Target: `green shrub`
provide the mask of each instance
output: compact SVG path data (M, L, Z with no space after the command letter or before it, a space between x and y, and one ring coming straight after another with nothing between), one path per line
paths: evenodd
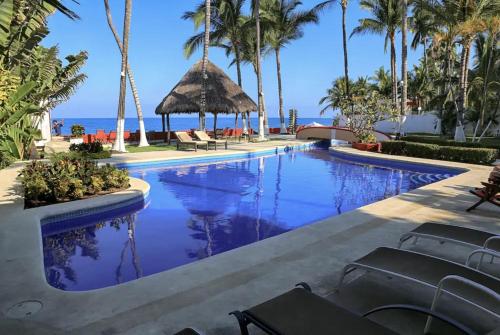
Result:
M418 157L432 159L439 159L439 146L434 144L433 144L406 142L404 150L407 156L414 157Z
M97 141L89 143L71 144L70 147L70 151L78 152L93 153L99 153L103 151L103 146L101 142Z
M80 137L85 134L85 130L84 126L83 126L79 124L75 124L71 126L71 133L73 137Z
M409 142L403 141L387 141L382 143L382 152L387 154L400 155L404 155L412 157L416 157L432 159L436 159L475 164L484 164L489 165L495 161L498 153L496 149L482 148L472 148L448 146L440 146L436 144Z
M101 177L104 182L105 188L111 189L116 188L124 188L129 186L129 178L126 170L120 170L108 164L100 168Z
M440 146L439 149L439 155L440 159L454 161L459 162L479 164L489 164L493 163L496 159L497 155L497 150L493 149L483 148L469 148L446 146Z
M15 159L6 153L1 151L0 152L0 169L7 167L13 163Z
M26 207L32 207L71 200L81 199L86 196L91 196L101 192L112 191L122 189L129 187L129 177L126 170L121 170L109 165L99 167L96 162L87 159L75 158L70 154L60 154L52 157L51 162L34 161L27 165L20 173L21 180L24 190Z
M402 141L383 141L382 144L381 149L382 153L396 155L405 155L405 150L404 152L406 142Z

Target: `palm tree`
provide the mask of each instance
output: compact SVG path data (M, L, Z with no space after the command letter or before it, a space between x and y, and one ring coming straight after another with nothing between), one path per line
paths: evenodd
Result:
M344 68L344 72L345 88L346 96L350 96L350 83L349 79L348 56L347 40L346 21L348 3L348 0L341 0L340 3L342 11L342 30L343 48ZM338 0L329 0L318 4L315 8L316 10L320 10L333 4Z
M119 106L118 104L117 131L117 136L112 149L113 151L122 152L126 152L124 140L125 107L126 87L126 72L128 61L128 55L129 35L130 29L132 4L132 0L125 0L125 14L123 34L123 42L122 57L120 79Z
M254 13L256 32L256 68L257 76L258 108L258 136L261 141L265 140L264 125L264 121L265 113L264 115L263 96L262 74L261 63L261 38L260 15L260 0L254 0Z
M237 73L238 86L242 87L242 83L241 64L242 60L241 41L248 18L243 15L243 7L246 0L212 0L211 8L213 8L211 15L211 24L212 30L210 33L210 45L224 49L227 55L234 54ZM184 55L189 58L204 42L204 33L199 33L189 38L184 45ZM183 19L193 21L196 30L198 29L206 13L205 3L198 5L195 11L184 12ZM242 115L244 132L247 133L246 120L246 115ZM235 116L237 121L238 115Z
M199 130L204 131L206 127L205 123L206 107L206 95L207 73L208 55L210 40L211 4L211 0L205 0L205 23L204 40L204 44L202 64L202 83L200 107L199 124Z
M342 101L347 95L347 86L352 86L352 82L348 83L343 77L339 77L332 83L332 87L327 90L327 95L321 98L319 102L319 106L324 105L323 109L320 111L320 115L323 115L330 109L334 110L339 109Z
M406 113L407 100L408 86L407 59L407 29L408 19L407 15L408 5L408 0L402 0L402 21L401 25L402 39L402 64L401 71L402 83L401 104L400 115L405 115Z
M224 49L226 53L234 55L237 72L237 77L238 85L242 88L241 61L241 41L248 18L243 15L243 7L246 0L213 0L212 7L211 20L212 31L210 33L210 45ZM188 59L204 42L204 32L191 37L184 43L184 54ZM184 12L183 19L193 21L196 29L199 28L201 21L205 19L205 11L206 13L205 2L197 7L195 11Z
M427 9L433 16L434 21L439 23L440 32L435 35L446 35L448 45L453 45L458 42L461 46L461 50L459 74L459 89L458 96L455 100L457 115L457 125L455 135L455 140L460 141L465 141L465 136L463 127L465 114L468 105L467 100L470 51L472 44L477 37L478 33L485 30L485 20L496 14L500 10L498 2L494 0L480 0L472 1L450 0L441 0L431 4L426 5Z
M127 73L129 80L134 101L136 108L139 125L140 136L139 147L144 147L149 146L147 139L145 128L143 115L142 108L139 97L133 74L129 62L127 65ZM118 34L115 27L113 23L111 12L109 4L109 0L104 0L104 4L107 18L107 22L110 29L114 37L119 49L120 53L124 52L123 51L123 47Z
M492 18L486 21L487 32L479 35L474 44L474 67L471 73L472 78L469 92L472 108L478 112L478 123L476 128L484 128L487 117L487 109L491 111L493 107L495 95L493 93L500 88L500 71L499 50L496 46L500 33L500 18Z
M293 41L303 37L303 26L309 23L318 23L318 17L316 9L305 11L297 11L298 6L302 4L300 0L268 0L263 2L263 13L264 19L268 28L266 39L275 53L277 70L279 102L280 130L283 134L287 133L287 129L285 123L285 119L283 103L282 81L281 68L280 52L282 48Z
M385 48L386 50L388 40L390 42L391 50L391 64L392 98L394 104L397 104L397 85L396 62L395 39L397 31L401 25L402 17L400 2L396 0L361 0L360 5L363 8L371 12L372 17L359 20L359 26L355 28L351 34L351 37L357 34L372 33L380 35L385 34Z
M384 67L382 65L380 68L376 70L373 76L369 78L374 84L376 88L376 89L380 94L385 96L387 97L391 96L392 84L389 71L386 71Z

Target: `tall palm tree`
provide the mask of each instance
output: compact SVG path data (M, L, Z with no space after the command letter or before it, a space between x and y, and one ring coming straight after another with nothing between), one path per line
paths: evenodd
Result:
M118 152L126 152L124 140L125 107L126 87L126 72L128 61L128 55L129 37L131 20L132 0L125 0L125 15L123 33L123 45L121 66L120 79L120 87L118 108L117 125L117 136L113 146L112 150Z
M204 44L202 64L202 81L201 98L200 105L199 126L199 130L204 131L206 127L205 122L205 118L207 107L206 99L207 81L207 74L208 54L210 41L211 15L211 0L205 0L205 23L204 40Z
M246 0L212 0L211 9L212 7L211 20L210 45L224 49L227 55L234 55L237 72L237 77L238 85L242 88L242 78L241 69L242 57L241 42L248 19L243 13L243 7ZM205 18L206 9L205 2L197 6L196 11L186 11L182 17L184 20L192 20L197 30ZM204 42L204 33L199 33L189 38L184 45L184 55L189 58ZM245 120L247 115L242 114L244 132L247 133L247 129Z
M395 0L361 0L360 3L361 7L371 12L372 17L359 20L359 26L355 28L351 34L351 37L357 34L372 33L380 35L385 34L385 48L386 50L388 41L390 42L391 52L390 51L391 61L392 101L395 105L397 102L397 84L396 61L395 39L397 31L400 28L402 19L401 7L399 1Z
M212 31L210 33L210 45L224 49L228 55L233 54L235 58L238 85L242 88L241 60L241 41L248 18L243 13L243 7L246 0L212 0L211 9L212 7L211 20ZM204 32L192 36L184 43L184 54L188 59L204 42ZM202 20L205 20L205 14L206 10L205 3L198 5L195 11L186 11L182 17L185 20L192 20L197 30Z
M401 25L402 41L402 63L401 72L402 84L401 101L401 105L400 114L405 116L406 112L407 101L408 85L407 60L407 54L408 50L407 43L407 29L408 19L407 15L408 7L408 0L402 0L402 21Z
M343 50L344 66L344 70L345 90L346 96L350 96L350 84L349 77L348 56L347 39L346 20L347 14L348 0L340 0L340 3L342 11L342 32ZM314 8L317 10L321 10L337 2L337 0L329 0L323 2L319 4Z
M309 23L318 23L317 9L313 9L305 11L299 11L298 8L302 3L298 0L268 0L263 2L263 17L268 27L266 37L268 42L275 53L277 70L279 102L280 130L283 134L287 133L287 129L285 123L285 119L283 103L282 81L280 52L282 48L293 41L303 37L303 27Z
M139 97L138 92L133 74L129 62L127 65L127 73L129 80L134 101L136 108L139 125L140 136L139 147L149 146L147 139L145 128L143 115L142 108ZM119 49L120 53L124 52L123 51L123 47L121 42L117 31L113 23L111 12L109 4L109 0L104 0L105 9L107 18L108 25L114 37Z
M254 12L255 23L256 31L256 63L257 81L258 103L258 136L261 141L265 140L264 120L263 93L262 77L261 60L261 38L260 15L260 0L254 0L253 8Z

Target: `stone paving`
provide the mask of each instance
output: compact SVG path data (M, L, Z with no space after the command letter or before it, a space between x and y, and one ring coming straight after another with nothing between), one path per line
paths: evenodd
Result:
M467 191L486 179L491 167L416 159L412 158L412 162L462 167L468 169L466 173L429 185L275 237L167 271L116 286L88 292L64 292L49 286L45 280L40 233L40 219L65 210L65 206L56 205L56 209L36 209L24 210L15 179L19 165L0 171L0 270L2 281L0 288L0 334L172 334L184 327L194 326L210 335L238 334L237 322L226 313L259 303L287 290L300 281L309 282L315 292L361 312L382 303L399 302L429 303L430 292L399 280L367 275L356 278L337 295L334 290L342 268L349 262L382 245L396 246L400 235L427 221L434 221L478 228L500 233L500 210L487 204L470 213L464 212L476 199ZM201 152L163 152L157 153L117 155L110 161L116 163L198 156L208 154ZM399 315L384 315L378 320L406 334L419 334L423 319ZM148 186L138 183L128 192L73 203L71 208L95 206L104 203L112 203L145 193ZM423 244L416 246L462 262L469 250L435 243ZM233 145L227 152L246 152L270 149L294 143L290 141L271 141L249 145ZM12 307L23 301L32 301L33 314L17 319ZM361 154L389 159L408 159L370 153ZM341 148L345 153L360 154L348 148ZM216 151L208 155L227 153ZM481 320L484 327L489 323Z

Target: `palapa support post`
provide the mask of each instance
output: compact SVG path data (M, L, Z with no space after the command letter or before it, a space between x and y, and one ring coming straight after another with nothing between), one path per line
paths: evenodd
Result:
M168 132L167 135L167 142L169 146L171 143L171 137L170 120L170 115L168 112L166 117L167 119L167 128Z
M217 113L214 112L214 121L213 128L214 134L214 138L217 139L217 130L216 132L217 126Z
M165 132L165 114L162 114L162 130L164 141L165 143L167 140Z

